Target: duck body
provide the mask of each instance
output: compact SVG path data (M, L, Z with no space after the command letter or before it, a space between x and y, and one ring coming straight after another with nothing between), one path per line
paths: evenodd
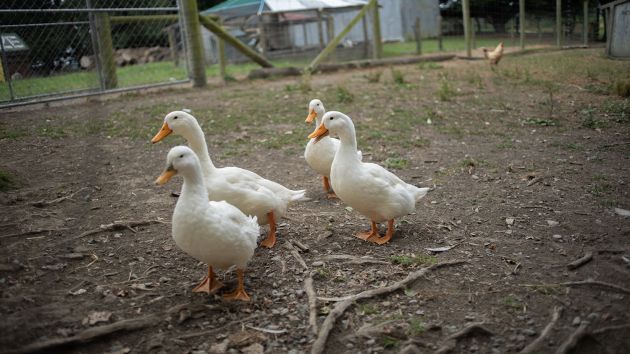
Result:
M420 188L407 183L386 169L374 163L364 163L358 158L356 136L355 129L351 119L343 113L332 111L326 113L322 119L322 123L316 131L308 137L323 140L329 132L340 136L340 145L332 163L330 176L333 189L342 201L371 220L372 224L371 232L358 234L357 237L379 244L387 243L393 235L393 225L394 219L408 214L414 211L416 202L427 194L429 188ZM388 230L385 236L379 237L376 223L388 221Z
M224 201L210 201L198 157L192 150L184 146L175 146L169 153L167 159L167 168L156 182L163 185L176 174L181 174L185 180L173 213L172 224L172 237L179 248L194 258L208 264L208 274L193 291L212 293L218 290L223 285L215 278L214 269L227 269L236 265L239 279L239 284L236 291L224 297L232 299L248 300L249 296L245 292L243 286L243 272L254 253L259 235L259 228L256 217L247 216L237 208Z
M198 122L192 115L181 111L175 111L168 114L164 119L164 123L159 133L151 141L155 143L161 140L172 132L185 138L193 151L198 156L209 199L215 201L226 201L248 215L256 216L259 225L270 224L270 230L267 238L260 244L269 248L274 247L276 240L275 234L276 230L275 220L286 214L289 204L305 197L305 190L291 190L276 182L266 179L251 171L233 166L229 167L217 168L210 158L203 131Z

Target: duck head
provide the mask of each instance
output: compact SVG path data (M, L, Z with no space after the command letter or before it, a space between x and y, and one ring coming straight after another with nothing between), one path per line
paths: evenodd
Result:
M322 102L318 99L314 99L310 101L309 106L309 113L305 121L307 123L311 123L314 119L319 118L321 118L325 113L325 109Z
M189 148L185 146L174 146L169 152L167 156L167 167L160 176L156 179L155 184L162 185L166 183L174 176L179 173L185 175L195 170L195 166L199 165L199 161L195 153Z
M315 142L317 142L326 136L330 134L337 135L341 137L350 133L354 134L354 126L351 119L346 115L340 112L336 111L328 111L322 118L322 122L316 130L307 137L310 138L316 138Z
M197 120L191 115L182 111L173 111L165 116L163 124L159 132L152 138L151 143L157 143L172 133L183 136L186 139L198 124Z

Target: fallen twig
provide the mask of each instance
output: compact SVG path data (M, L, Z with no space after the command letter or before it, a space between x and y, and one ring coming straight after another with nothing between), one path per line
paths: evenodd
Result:
M295 248L290 242L286 242L285 244L285 248L289 250L291 254L296 260L304 269L304 270L308 270L308 266L306 264L304 260L299 253Z
M128 229L135 233L138 230L132 229L135 227L148 225L158 223L167 223L159 220L141 220L139 221L116 221L112 223L108 224L101 225L97 228L89 230L84 232L79 235L69 239L70 240L80 239L80 238L102 232L109 231L114 231L119 230Z
M581 338L589 334L586 330L588 323L582 322L578 328L564 341L556 351L555 354L565 354L570 352L578 343Z
M337 255L329 255L322 258L325 260L347 260L351 264L364 264L368 263L379 264L390 264L392 263L382 260L378 260L371 257L359 257L350 255L342 254Z
M160 323L159 319L157 315L150 315L140 318L123 320L107 325L90 328L70 337L46 340L28 345L9 353L29 353L41 351L61 346L88 342L101 337L120 331L129 331L141 329L147 327L154 326Z
M603 282L599 281L589 280L582 280L584 281L580 281L568 282L560 283L560 285L571 286L592 285L596 285L613 289L623 293L630 294L630 290L620 286L613 284Z
M478 322L476 323L472 323L466 327L459 331L447 337L446 342L443 346L437 349L433 354L443 354L448 353L455 349L457 343L457 339L471 335L475 332L479 332L480 334L493 336L495 334L483 326L486 323L482 322Z
M551 321L547 325L539 336L522 350L521 350L519 354L523 354L536 352L541 343L550 335L552 329L555 325L559 318L562 313L563 309L562 307L555 307L554 310Z
M239 324L253 319L260 316L259 314L255 314L245 318L232 321L226 324L213 329L202 331L185 334L176 338L180 340L207 335L211 335L221 331L225 331L229 327L235 324Z
M297 240L293 239L292 238L291 243L297 247L303 252L307 252L309 251L309 247L301 242Z
M1 234L0 239L9 238L13 237L30 235L47 232L52 232L68 230L68 228L57 228L55 229L39 229L16 233L6 235L2 235Z
M275 334L280 334L285 333L288 331L286 329L282 329L280 330L263 328L247 325L245 327L259 331L264 333Z
M630 327L630 323L628 324L617 325L613 326L603 327L593 331L592 333L596 335L604 333L604 332L618 330L628 328Z
M304 285L305 291L307 295L309 307L309 327L313 332L316 336L318 332L317 319L317 307L316 303L317 299L313 284L313 277L309 274L304 281Z
M537 177L536 177L529 181L527 184L528 187L533 185L537 183L542 181L543 177L541 176Z
M353 305L356 300L368 298L389 293L403 288L408 284L423 276L429 272L440 268L467 263L467 261L459 260L455 261L440 263L424 268L418 270L411 273L404 279L387 286L379 288L367 290L352 296L347 299L336 304L326 318L311 349L311 354L319 354L324 351L328 337L337 319L342 316L346 309Z
M32 203L33 206L42 208L50 205L58 203L71 198L78 193L88 188L84 187L68 195L51 200L45 201L47 200L42 200L35 202Z
M593 256L593 252L587 252L584 256L566 265L569 270L572 270L576 269L592 260Z

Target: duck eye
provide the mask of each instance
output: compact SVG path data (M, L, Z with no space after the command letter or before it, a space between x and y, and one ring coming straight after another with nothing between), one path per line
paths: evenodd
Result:
M182 154L178 157L183 158L184 156L184 154Z
M333 120L334 117L331 117L328 119Z
M318 106L320 106L319 102L317 105Z
M178 119L178 116L174 116L173 119Z

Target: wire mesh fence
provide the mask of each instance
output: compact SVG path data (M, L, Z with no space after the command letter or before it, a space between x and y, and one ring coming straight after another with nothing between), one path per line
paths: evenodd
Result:
M210 18L212 23L202 21L199 28L205 77L219 75L225 78L247 72L262 63L303 68L321 63L445 52L462 52L470 46L474 56L482 55L480 48L493 48L501 41L508 47L544 45L560 46L585 44L603 37L604 22L595 2L579 0L379 0L376 8L370 0L228 0L208 9L199 9L199 16ZM186 40L186 17L181 5L195 0L67 0L63 1L9 0L0 3L0 31L1 37L0 106L24 100L95 93L149 85L159 85L186 81L193 76L195 57L189 54L194 44ZM217 33L213 23L217 24L226 34Z
M26 1L14 0L0 4L0 34L2 39L0 49L2 68L0 72L0 104L19 102L26 99L41 99L66 95L76 95L120 89L150 84L168 83L187 79L185 52L179 26L179 18L176 0L96 1L89 0L45 1Z

